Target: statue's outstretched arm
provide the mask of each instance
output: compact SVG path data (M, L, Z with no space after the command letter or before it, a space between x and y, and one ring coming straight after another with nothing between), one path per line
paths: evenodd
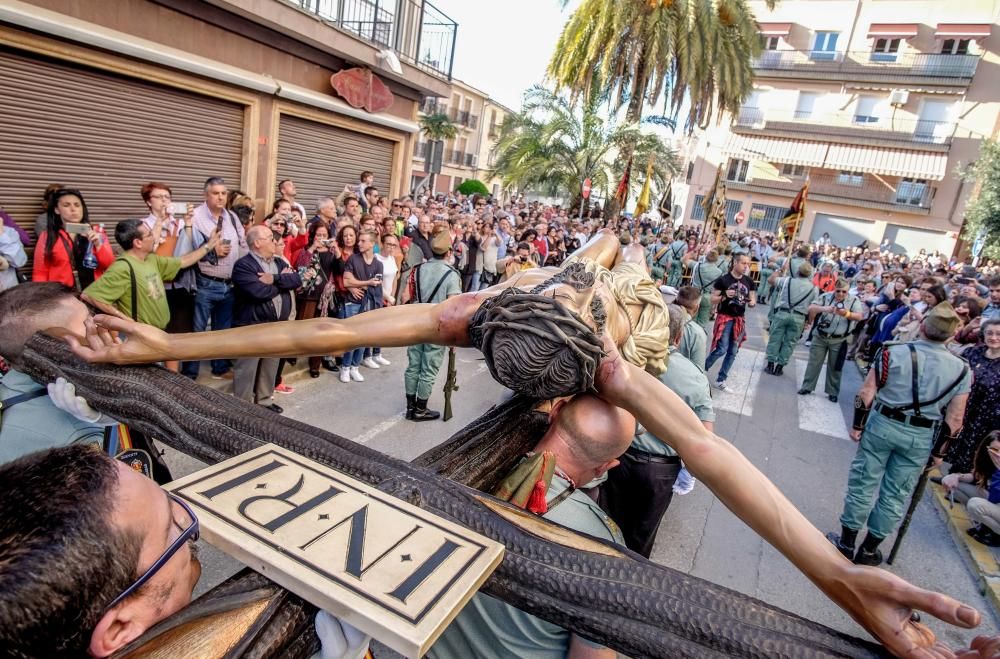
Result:
M952 656L939 653L933 633L926 627L911 620L913 609L927 612L949 623L963 627L975 627L981 619L978 612L945 595L921 589L884 570L856 565L845 559L834 547L756 467L731 444L705 429L694 414L677 396L651 375L621 358L611 341L604 340L608 356L602 363L597 379L597 387L602 397L628 411L651 433L676 449L690 471L709 487L724 504L794 564L827 595L899 657L927 657Z

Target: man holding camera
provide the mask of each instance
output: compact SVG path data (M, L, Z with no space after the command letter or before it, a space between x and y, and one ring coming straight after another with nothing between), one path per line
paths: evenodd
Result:
M515 274L519 272L535 268L537 265L534 260L530 258L531 252L531 245L525 241L517 244L517 248L515 254L506 258L504 262L504 280L510 279Z
M816 324L810 348L809 360L799 395L808 395L815 389L823 361L827 364L825 383L825 390L830 401L837 402L839 394L843 366L846 356L848 342L856 323L863 318L862 304L857 297L849 293L850 284L846 279L841 278L836 281L834 291L822 294L819 299L810 304L808 312Z

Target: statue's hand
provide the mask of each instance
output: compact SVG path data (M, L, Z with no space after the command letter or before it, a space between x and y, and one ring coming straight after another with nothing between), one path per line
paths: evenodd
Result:
M932 631L924 625L911 619L915 610L928 613L947 623L966 628L973 628L980 623L980 614L974 609L948 596L920 588L882 569L853 565L845 569L844 575L826 592L896 656L908 659L936 659L956 656L951 650L936 640Z
M63 337L77 356L89 362L127 364L148 363L164 359L169 347L169 336L163 331L151 326L127 319L100 314L86 321L86 336L82 338L68 333ZM122 341L119 335L127 340Z
M622 402L627 398L633 385L633 375L631 371L634 367L622 357L616 344L606 332L602 337L602 345L605 355L599 364L595 379L595 386L600 396L610 403L620 407Z

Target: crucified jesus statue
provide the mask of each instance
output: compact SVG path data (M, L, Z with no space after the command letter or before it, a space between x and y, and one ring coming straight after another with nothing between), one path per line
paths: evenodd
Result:
M690 471L707 485L734 513L783 554L814 583L897 656L912 658L954 657L912 614L916 608L957 626L973 627L979 624L979 613L947 596L923 590L882 569L853 565L791 504L771 482L730 443L705 429L691 410L655 377L664 369L668 342L666 307L646 272L641 248L622 250L614 234L603 231L570 257L563 267L528 270L497 286L453 297L437 305L411 304L377 310L345 320L318 319L251 326L215 332L171 335L127 319L100 315L89 321L87 338L65 337L76 354L89 361L125 364L161 361L339 353L362 345L405 346L417 343L478 347L483 352L493 376L505 386L541 399L592 391L632 414L640 424L677 451ZM123 343L113 333L127 337Z

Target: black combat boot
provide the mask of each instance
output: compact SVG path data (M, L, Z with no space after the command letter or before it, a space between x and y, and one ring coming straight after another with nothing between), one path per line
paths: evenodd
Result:
M406 413L405 418L408 420L414 420L414 415L416 403L416 398L415 394L406 394Z
M855 551L855 545L858 531L842 526L842 532L839 536L832 532L826 534L826 538L849 560L853 560Z
M769 374L773 374L775 365L774 362L773 362L768 361L765 370L765 372Z
M880 538L872 535L870 530L854 558L854 563L861 565L872 566L879 566L883 561L883 556L881 551L877 548L884 538Z
M779 364L776 364L773 370L773 375L780 376L783 374L783 365Z
M427 399L416 399L416 402L412 418L415 421L426 421L438 419L440 416L440 412L427 409Z

